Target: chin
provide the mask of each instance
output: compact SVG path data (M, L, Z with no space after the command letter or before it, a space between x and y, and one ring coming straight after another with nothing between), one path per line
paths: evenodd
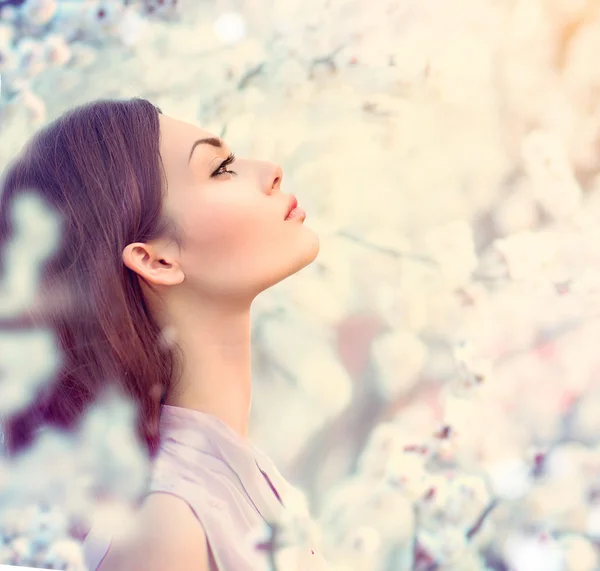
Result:
M259 287L259 291L263 291L279 283L289 277L297 273L312 263L316 258L320 250L320 242L318 236L315 232L311 231L305 233L301 240L296 241L293 246L280 250L276 256L270 258L270 271L265 272L262 282ZM273 260L281 257L280 262L275 268L271 265Z
M302 258L302 264L299 270L307 266L313 262L317 257L320 250L320 241L318 236L315 232L311 230L305 245L303 243L304 248L300 257Z

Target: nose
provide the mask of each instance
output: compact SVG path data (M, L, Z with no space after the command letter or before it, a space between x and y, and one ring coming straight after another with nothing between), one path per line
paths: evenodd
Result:
M267 189L268 194L271 194L276 191L280 191L281 183L283 176L283 172L280 166L274 163L266 162L265 165L265 177L266 175L265 185Z

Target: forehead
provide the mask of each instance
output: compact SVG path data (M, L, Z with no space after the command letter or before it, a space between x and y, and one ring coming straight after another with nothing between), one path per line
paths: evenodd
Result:
M214 134L201 128L196 125L175 119L161 114L159 117L160 141L160 151L165 167L168 171L172 169L179 169L183 166L187 166L188 157L193 144L198 139L203 138L214 137Z

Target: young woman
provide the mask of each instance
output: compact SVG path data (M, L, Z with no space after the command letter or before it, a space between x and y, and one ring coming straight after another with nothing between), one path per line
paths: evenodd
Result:
M134 534L111 537L92 528L83 547L90 571L188 571L241 571L259 569L264 556L249 539L260 525L278 519L292 490L270 460L247 440L251 394L250 308L256 295L310 264L319 252L318 236L303 224L305 216L293 197L282 192L282 168L270 162L235 157L222 139L198 127L163 115L159 109L144 99L100 100L72 109L37 133L4 171L0 199L0 257L12 233L10 212L14 199L33 188L61 218L63 235L59 250L44 265L38 300L30 314L36 323L54 327L63 353L63 365L54 383L27 410L12 417L5 424L6 449L12 456L25 449L41 424L71 427L109 383L114 383L139 409L138 432L152 462L150 485L140 502ZM324 562L313 545L300 554L298 570L323 569Z

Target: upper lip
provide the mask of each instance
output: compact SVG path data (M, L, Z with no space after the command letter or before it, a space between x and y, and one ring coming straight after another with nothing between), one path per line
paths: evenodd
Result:
M298 206L298 202L295 196L291 194L289 203L288 208L285 218Z

